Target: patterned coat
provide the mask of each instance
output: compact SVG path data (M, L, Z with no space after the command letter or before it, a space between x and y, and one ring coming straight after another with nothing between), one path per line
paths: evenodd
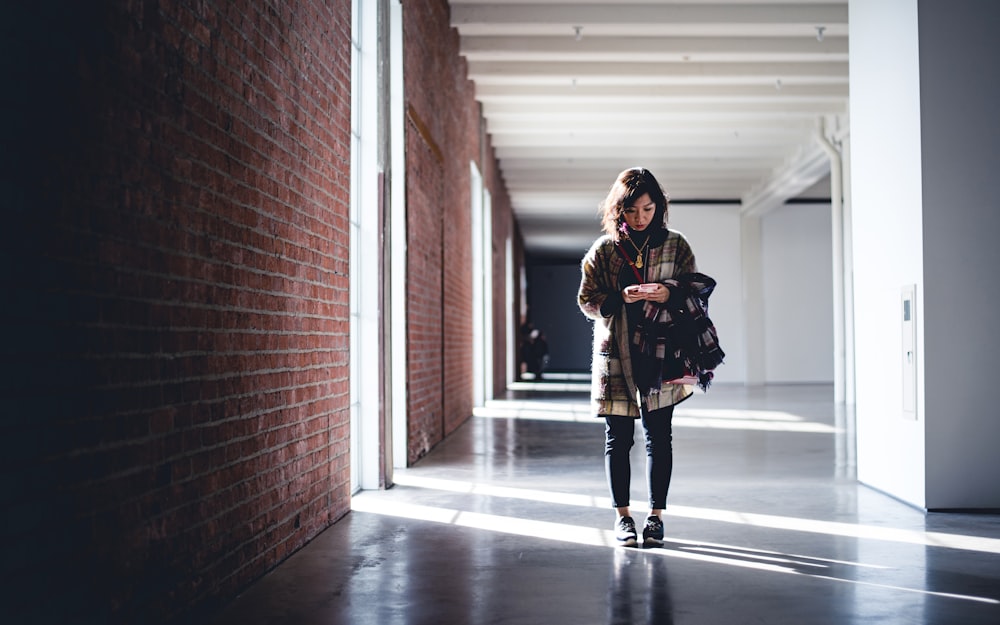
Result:
M614 242L607 234L594 243L582 261L582 276L578 296L579 307L586 316L594 321L591 400L597 416L614 415L639 417L639 400L634 379L629 347L628 324L625 305L621 306L610 318L602 316L601 307L610 293L620 293L619 277L625 263ZM647 282L664 282L686 273L697 272L695 258L688 242L680 232L668 230L665 243L648 249L646 276ZM663 383L659 393L648 394L643 400L650 411L678 403L693 393L692 386Z

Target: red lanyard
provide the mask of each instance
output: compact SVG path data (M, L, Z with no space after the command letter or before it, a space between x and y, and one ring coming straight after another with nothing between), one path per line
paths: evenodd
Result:
M630 259L627 253L621 245L621 244L616 242L616 246L619 252L629 265L632 269L637 279L640 284L645 282L644 278L640 274L636 267L635 262Z

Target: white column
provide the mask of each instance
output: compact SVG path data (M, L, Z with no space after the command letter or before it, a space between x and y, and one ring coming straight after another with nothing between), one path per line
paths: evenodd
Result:
M390 33L390 124L391 168L389 245L391 246L389 307L391 330L391 390L389 404L391 410L392 456L394 467L405 468L408 462L406 316L406 260L407 256L406 207L405 132L404 117L405 103L403 85L403 57L402 8L399 2L389 2Z
M856 400L855 381L854 303L853 220L850 187L850 137L847 133L841 140L842 184L843 225L844 229L843 243L844 265L844 338L845 356L844 360L845 376L845 404L854 405Z
M844 245L844 209L842 199L842 165L839 151L826 136L825 120L820 118L817 133L817 139L828 155L830 162L832 239L834 347L834 398L836 403L844 403L846 398L845 385L846 370L845 363L846 354L845 341L845 307L844 278L845 274Z

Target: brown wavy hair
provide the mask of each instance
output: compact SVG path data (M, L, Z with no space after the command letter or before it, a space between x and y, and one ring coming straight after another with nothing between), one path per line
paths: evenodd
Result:
M602 230L614 240L619 242L622 234L620 228L624 219L623 215L626 208L631 207L638 198L647 193L656 206L656 212L651 226L665 229L668 219L669 196L665 192L660 184L649 170L641 167L634 167L622 171L612 185L606 198L599 206L599 212L601 216Z

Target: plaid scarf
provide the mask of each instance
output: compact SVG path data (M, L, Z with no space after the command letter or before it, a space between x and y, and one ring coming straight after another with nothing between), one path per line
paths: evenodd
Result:
M643 305L643 315L631 339L645 362L638 368L648 373L643 380L636 380L642 392L658 393L663 382L683 378L693 378L702 390L707 390L714 376L713 370L722 363L725 355L719 345L716 329L708 316L708 299L716 285L715 279L700 273L686 273L664 283L672 288L672 298L665 304L647 301ZM674 301L678 294L683 295L680 302Z

